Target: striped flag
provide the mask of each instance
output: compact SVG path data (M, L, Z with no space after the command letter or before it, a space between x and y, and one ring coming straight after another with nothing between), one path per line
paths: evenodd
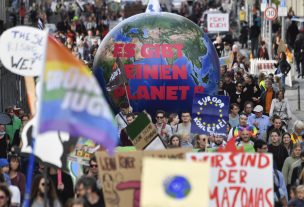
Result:
M37 27L42 30L44 29L44 25L41 19L42 18L38 18L38 22Z

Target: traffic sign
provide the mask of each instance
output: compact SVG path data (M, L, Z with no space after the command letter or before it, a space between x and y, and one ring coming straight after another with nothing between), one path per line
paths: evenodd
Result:
M278 15L276 8L272 7L267 7L265 11L265 17L266 19L271 21L276 19Z

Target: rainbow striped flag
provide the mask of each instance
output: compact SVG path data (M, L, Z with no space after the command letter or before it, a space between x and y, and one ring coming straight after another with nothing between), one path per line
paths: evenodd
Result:
M111 110L103 95L103 93L97 81L91 71L79 60L75 57L60 43L52 37L48 37L48 42L45 68L41 77L42 79L38 118L38 133L43 133L49 131L63 131L67 132L72 136L78 137L82 136L93 140L97 143L103 145L110 153L113 152L118 140L117 133L117 127L115 124L113 115Z

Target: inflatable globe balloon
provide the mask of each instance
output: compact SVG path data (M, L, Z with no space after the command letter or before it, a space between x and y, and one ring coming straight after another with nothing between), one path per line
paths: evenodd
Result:
M181 16L170 13L162 12L160 13L144 13L133 16L123 21L110 31L100 45L96 54L93 66L95 75L103 89L108 101L111 105L114 111L118 112L119 106L122 102L129 102L135 112L140 112L145 110L154 116L156 110L164 110L169 113L191 112L194 93L216 94L219 77L219 62L217 54L212 43L209 39L196 24Z

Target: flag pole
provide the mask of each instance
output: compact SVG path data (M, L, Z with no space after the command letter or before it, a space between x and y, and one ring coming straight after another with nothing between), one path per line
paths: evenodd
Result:
M129 106L131 106L130 103L130 102L127 91L125 81L124 83L124 87L127 99Z

